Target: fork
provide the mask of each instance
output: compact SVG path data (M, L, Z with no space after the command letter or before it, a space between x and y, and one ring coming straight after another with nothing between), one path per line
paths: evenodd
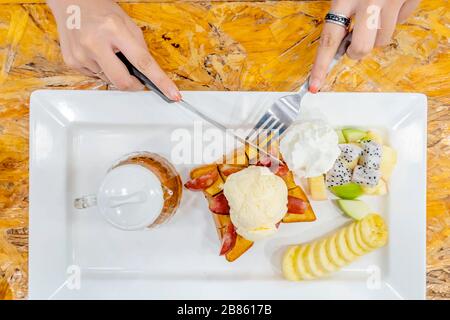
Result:
M263 132L271 138L265 145L269 144L272 139L272 133L276 133L273 137L282 135L297 118L300 111L301 102L303 98L309 90L309 82L310 78L309 75L307 79L296 94L287 95L280 98L274 102L262 116L244 140L251 141L258 141L260 133ZM327 72L328 72L335 66L346 51L351 42L352 32L350 32L345 37L338 48L337 52L329 66Z
M275 136L270 136L264 147L255 142L255 138L259 138L259 134L261 130L271 133L276 131L276 136L280 136L296 119L300 110L300 105L301 101L309 89L309 76L305 83L303 84L298 93L285 96L275 101L257 123L246 138L242 137L230 130L220 123L204 114L184 99L175 103L185 109L195 114L227 134L231 134L234 138L245 145L251 146L262 154L269 157L276 163L280 163L280 159L270 152L266 151L265 147L272 141ZM138 80L168 103L173 103L175 102L165 96L163 92L148 78L129 61L121 51L115 54L125 65L131 75L135 76ZM329 67L328 72L336 64L346 51L351 41L352 32L350 32L341 43L336 54Z

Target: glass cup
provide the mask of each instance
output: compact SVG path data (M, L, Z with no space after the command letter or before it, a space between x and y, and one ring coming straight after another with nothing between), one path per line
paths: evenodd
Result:
M138 230L156 227L168 221L175 213L179 206L182 195L182 182L180 176L172 164L160 155L149 152L136 152L125 156L114 164L107 172L97 193L93 195L82 196L74 200L74 208L81 209L96 206L105 219L114 226L123 230Z

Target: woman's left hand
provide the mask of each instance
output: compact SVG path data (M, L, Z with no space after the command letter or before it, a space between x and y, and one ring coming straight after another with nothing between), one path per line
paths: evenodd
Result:
M350 17L354 17L354 25L352 42L347 51L347 54L350 58L359 60L369 53L375 47L389 45L397 24L403 22L412 13L421 0L333 0L330 12L341 14ZM314 93L319 91L325 80L328 70L330 64L335 55L337 50L347 31L343 26L330 23L325 23L321 37L320 44L312 70L310 81L310 91Z

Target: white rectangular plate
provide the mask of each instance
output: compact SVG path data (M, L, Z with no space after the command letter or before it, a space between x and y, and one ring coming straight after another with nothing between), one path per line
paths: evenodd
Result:
M105 172L114 161L127 153L144 150L158 153L170 159L175 142L170 137L178 127L192 132L194 116L174 105L168 105L152 93L133 93L94 91L39 91L32 94L30 116L30 217L29 290L30 298L85 299L101 298L108 299L130 298L155 299L396 299L421 299L425 297L425 215L426 165L426 97L417 94L327 93L306 96L303 103L322 111L333 126L352 126L377 129L398 153L398 164L389 185L389 196L367 201L386 218L390 233L389 243L386 247L361 258L333 276L319 280L295 283L283 280L280 269L280 254L286 245L309 241L332 231L348 221L329 203L313 203L318 218L315 222L283 225L275 237L257 243L233 264L218 256L219 245L214 224L202 194L185 191L179 211L169 223L155 230L134 232L119 231L104 222L94 207L80 212L72 208L73 199L79 195L95 193ZM229 127L246 124L250 126L271 102L288 93L248 92L184 92L184 98ZM193 165L177 165L184 181Z

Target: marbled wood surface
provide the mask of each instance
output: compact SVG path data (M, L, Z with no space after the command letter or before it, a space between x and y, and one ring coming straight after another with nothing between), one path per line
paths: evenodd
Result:
M262 90L285 91L297 89L311 68L323 17L328 8L329 1L312 1L298 2L281 1L277 2L212 2L124 4L124 8L143 29L152 54L183 90ZM2 4L0 8L0 286L6 279L9 289L0 293L0 298L27 298L28 222L28 106L30 92L44 88L85 89L107 89L106 85L97 79L85 77L66 68L60 54L54 20L44 4ZM423 2L414 17L398 28L391 46L377 50L359 63L346 58L329 76L324 91L392 91L423 92L429 96L428 143L427 256L429 298L450 298L450 228L449 205L450 171L449 106L450 100L449 83L450 61L448 44L450 15L448 0L428 0Z

